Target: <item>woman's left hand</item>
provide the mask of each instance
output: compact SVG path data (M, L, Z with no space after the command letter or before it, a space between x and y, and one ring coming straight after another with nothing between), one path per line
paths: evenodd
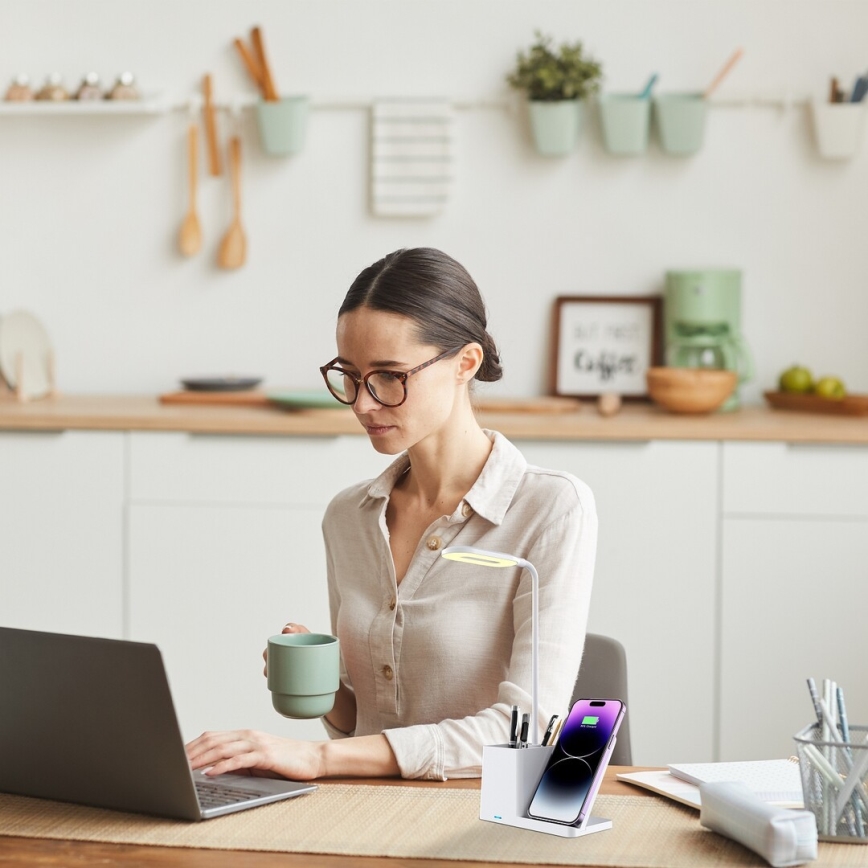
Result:
M252 730L240 730L220 732L206 732L185 746L192 769L208 768L206 774L215 775L230 772L245 772L260 776L276 775L293 780L305 781L314 779L323 775L322 743L291 740Z

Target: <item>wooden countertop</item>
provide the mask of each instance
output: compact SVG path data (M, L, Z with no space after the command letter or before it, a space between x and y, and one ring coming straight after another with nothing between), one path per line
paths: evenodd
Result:
M752 405L733 412L698 416L676 415L649 404L628 404L615 417L603 418L589 401L576 413L509 413L479 412L479 420L484 427L495 429L514 439L620 441L685 440L782 441L787 442L868 444L868 418L804 413ZM311 436L361 435L362 431L351 411L344 409L287 410L276 407L243 407L164 405L154 396L60 395L27 403L19 403L9 396L0 397L0 430L19 431L102 430L171 431L212 434Z

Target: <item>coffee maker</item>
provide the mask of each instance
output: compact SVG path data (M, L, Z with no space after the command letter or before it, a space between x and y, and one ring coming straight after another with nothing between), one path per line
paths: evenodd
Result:
M666 348L666 364L672 367L733 369L738 375L739 383L749 380L753 374L752 359L741 335L741 271L713 269L709 270L672 270L667 272L664 295L664 333ZM739 407L738 386L720 409L731 410Z

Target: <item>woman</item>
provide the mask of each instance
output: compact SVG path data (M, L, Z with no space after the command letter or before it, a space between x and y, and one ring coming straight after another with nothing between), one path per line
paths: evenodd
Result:
M596 543L596 514L591 490L569 474L532 467L503 435L481 429L471 407L471 381L496 381L502 375L497 349L486 329L486 311L474 281L461 265L437 249L398 250L361 272L341 305L336 332L338 356L321 370L335 398L351 405L377 452L400 456L377 479L360 483L335 496L323 518L332 630L341 640L342 676L334 708L324 719L331 741L302 742L249 731L204 734L187 746L192 766L214 774L245 769L302 780L332 775L391 776L440 780L480 775L482 745L507 742L512 705L531 711L531 584L526 571L455 564L439 556L446 545L468 545L516 554L532 562L540 573L540 728L551 714L565 712L580 663L588 612ZM289 623L283 632L307 632L304 626Z

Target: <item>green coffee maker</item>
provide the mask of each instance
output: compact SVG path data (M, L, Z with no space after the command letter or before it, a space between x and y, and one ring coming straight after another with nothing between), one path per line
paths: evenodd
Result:
M736 371L740 384L752 378L753 370L751 356L741 335L741 272L737 270L713 270L673 270L667 272L664 296L664 332L666 348L666 364L671 367L706 368L718 368ZM720 409L731 410L739 406L738 387Z

